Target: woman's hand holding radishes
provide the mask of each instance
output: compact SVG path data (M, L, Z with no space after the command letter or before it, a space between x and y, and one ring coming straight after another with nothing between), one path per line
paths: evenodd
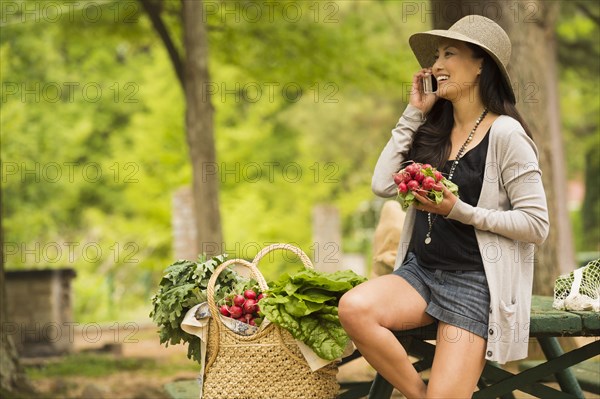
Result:
M394 182L398 188L398 194L397 199L405 211L410 205L416 206L419 210L446 215L450 212L458 196L458 186L447 179L437 170L429 164L412 162L393 176ZM444 198L449 200L444 203Z

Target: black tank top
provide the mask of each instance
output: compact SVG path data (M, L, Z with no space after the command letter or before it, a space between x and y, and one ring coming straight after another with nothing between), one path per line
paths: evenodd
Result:
M429 228L427 212L417 210L411 246L417 257L418 262L421 266L431 269L438 269L455 271L460 270L466 271L483 270L483 264L473 226L432 214L431 219L433 223L430 245L424 243ZM465 154L459 162L454 172L452 181L459 186L459 199L475 207L479 199L483 183L485 164L489 141L489 129L483 140ZM447 178L453 161L446 162L441 171Z

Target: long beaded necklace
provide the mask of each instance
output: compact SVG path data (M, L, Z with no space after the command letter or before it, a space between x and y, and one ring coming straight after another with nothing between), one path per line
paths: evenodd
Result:
M465 149L472 140L475 132L477 128L488 112L486 107L483 112L477 120L474 126L466 140L458 152L449 172L448 180L452 180L453 175L456 168L460 160L464 154ZM430 244L432 240L431 237L432 228L433 224L437 218L437 213L432 221L431 215L428 211L428 222L429 228L424 241L426 245Z

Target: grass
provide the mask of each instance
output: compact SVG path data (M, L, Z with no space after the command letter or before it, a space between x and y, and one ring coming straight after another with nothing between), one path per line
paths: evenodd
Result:
M30 366L26 368L27 375L31 380L35 380L47 378L79 376L86 377L102 377L121 372L129 372L144 373L156 375L167 376L179 371L189 371L193 369L194 363L184 357L182 361L170 361L142 358L122 358L107 354L89 354L81 353L66 356L55 362L51 362L41 366Z

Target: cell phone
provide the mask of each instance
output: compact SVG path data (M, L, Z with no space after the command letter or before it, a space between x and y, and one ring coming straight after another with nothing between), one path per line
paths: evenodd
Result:
M437 81L433 76L432 74L427 74L423 79L422 83L423 83L424 94L425 93L433 93L437 91Z

